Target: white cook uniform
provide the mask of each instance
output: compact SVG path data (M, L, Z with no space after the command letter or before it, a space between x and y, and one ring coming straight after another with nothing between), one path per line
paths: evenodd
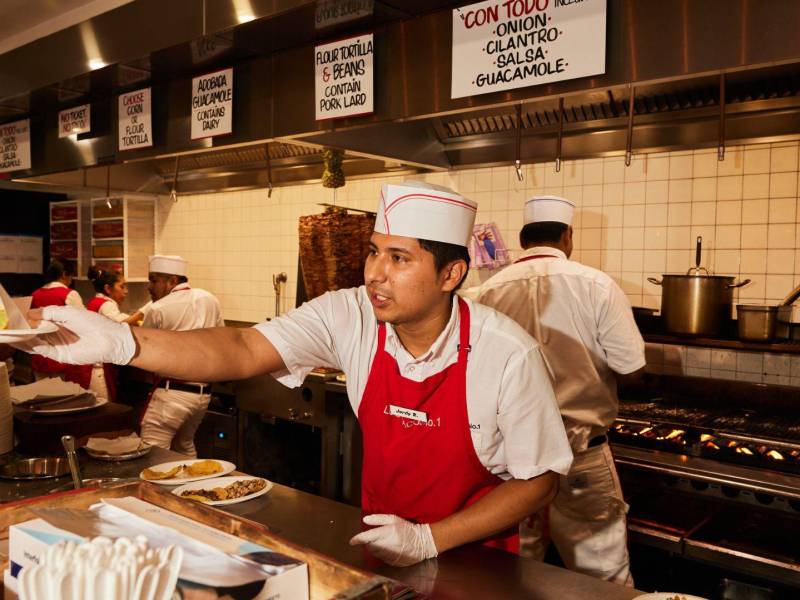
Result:
M569 568L619 583L632 585L627 548L625 517L627 511L608 443L586 449L589 440L605 433L618 414L618 401L614 373L629 374L645 366L644 342L634 321L629 301L617 284L605 273L568 259L562 251L551 247L534 247L525 251L521 257L540 257L511 265L479 286L464 293L510 316L538 340L554 377L554 390L575 457L570 473L561 479L559 493L549 509L550 535L563 559ZM522 553L541 559L549 542L542 537L541 519L533 519L522 529Z
M141 438L147 443L195 457L194 436L203 418L210 399L208 384L198 383L198 392L159 388L154 391L141 424ZM153 303L145 316L142 326L167 330L180 331L224 326L219 302L215 296L205 290L190 287L187 282L178 285L166 296Z
M490 472L504 479L531 479L549 470L566 475L573 458L554 397L548 373L537 343L514 322L489 308L467 301L470 309L470 346L466 378L467 409L472 440L479 459ZM282 316L255 326L276 348L286 365L286 370L272 374L282 383L290 387L299 386L312 368L323 366L341 369L345 372L348 395L353 411L357 414L377 347L377 320L364 286L327 293ZM427 352L415 359L401 344L391 324L387 323L385 349L396 361L403 377L419 382L445 369L457 361L459 329L458 305L454 298L450 320L443 331Z

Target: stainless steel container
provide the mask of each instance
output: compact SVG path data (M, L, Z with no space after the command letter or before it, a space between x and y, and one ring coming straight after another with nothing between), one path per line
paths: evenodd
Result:
M698 236L696 248L695 267L690 268L685 275L664 274L661 281L651 277L646 278L649 282L662 287L661 314L665 330L669 333L680 335L703 336L713 336L719 334L731 317L733 302L733 289L748 284L750 279L734 284L734 277L730 276L709 275L707 270L700 266L702 238Z
M737 313L738 335L740 340L746 341L767 343L773 341L776 336L778 306L773 306L737 304Z
M733 289L747 284L750 280L734 283L734 276L703 275L699 274L675 275L664 274L661 282L653 278L647 278L651 283L662 286L661 313L665 329L669 333L681 335L710 336L719 334L731 317L733 302Z
M29 480L61 477L69 473L69 467L66 459L59 457L45 457L37 458L19 459L4 465L0 469L0 478L6 479L23 480Z

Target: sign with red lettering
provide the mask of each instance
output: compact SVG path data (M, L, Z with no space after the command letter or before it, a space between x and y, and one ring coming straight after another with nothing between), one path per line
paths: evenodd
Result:
M59 112L58 116L59 138L85 133L90 131L90 105L86 104L65 110Z
M0 172L6 172L27 169L31 169L30 126L30 118L9 123L0 124Z
M118 101L118 135L120 151L148 147L152 147L151 88L144 88L136 91L120 95Z
M229 68L224 70L193 78L192 83L192 102L191 139L200 139L217 135L228 134L232 132L233 69Z
M315 81L316 119L320 120L373 113L373 85L373 34L368 34L315 47Z
M453 32L451 98L457 98L530 86L605 73L606 19L606 0L488 0L453 10L452 22Z

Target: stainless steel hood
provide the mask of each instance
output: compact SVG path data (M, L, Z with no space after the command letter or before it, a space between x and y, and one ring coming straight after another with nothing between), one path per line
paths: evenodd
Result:
M315 179L321 171L319 148L329 146L349 151L345 169L351 177L384 171L387 162L417 169L443 169L553 160L557 153L559 98L564 102L562 159L608 155L626 150L630 88L635 90L631 147L634 152L718 145L722 133L728 144L796 137L800 131L800 36L796 35L800 6L796 0L703 0L608 0L607 65L603 75L459 99L450 99L451 10L458 2L414 0L402 3L375 1L368 17L322 30L314 26L317 3L303 0L249 1L255 21L238 24L237 1L139 0L90 21L109 66L87 74L85 45L76 27L0 56L0 121L31 115L34 169L14 174L16 180L103 189L107 164L111 166L112 187L164 194L171 186L176 156L182 156L177 187L190 192L266 185L266 150L269 144L274 184ZM319 123L314 117L313 44L367 30L374 31L376 42L375 114ZM233 135L193 142L189 135L189 99L191 76L232 64L236 83ZM147 85L153 86L154 148L122 153L117 150L115 97L120 92ZM56 137L56 110L85 101L92 103L93 132L76 141ZM724 122L721 117L720 76L725 74ZM40 59L47 49L54 65ZM152 29L151 37L134 33Z

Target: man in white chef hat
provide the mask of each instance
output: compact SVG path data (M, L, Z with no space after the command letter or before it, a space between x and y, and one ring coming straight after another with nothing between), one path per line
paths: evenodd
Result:
M514 551L519 522L553 499L557 474L567 474L572 457L542 356L536 342L511 319L453 294L468 272L467 244L472 234L476 204L451 190L417 183L384 184L364 272L365 286L327 293L282 316L247 329L211 329L175 333L101 323L75 311L45 311L43 316L83 336L80 342L65 344L49 339L32 349L65 362L106 361L152 369L185 380L233 380L268 372L288 386L299 386L312 368L326 365L345 371L349 398L364 435L362 504L368 529L350 539L352 545L363 545L387 563L406 567L454 547L478 540Z
M220 304L217 298L206 290L191 287L188 282L188 261L177 255L156 255L149 258L149 281L148 290L153 301L141 326L172 331L183 331L214 327L224 327ZM196 457L194 437L207 409L210 399L210 385L205 381L187 381L175 378L161 377L148 402L141 424L141 437L145 443L176 451L191 457ZM153 369L158 373L163 373L162 369Z
M644 342L633 318L630 303L621 289L607 274L569 259L573 249L572 221L576 205L569 200L554 196L533 196L524 205L524 225L520 233L520 244L524 251L515 263L465 294L513 318L538 341L554 375L554 388L575 458L569 475L560 477L559 492L548 511L550 535L567 567L601 578L632 586L626 539L625 505L606 435L618 412L617 380L637 380L645 365ZM526 522L522 529L523 554L543 559L549 540L543 536L543 514Z

